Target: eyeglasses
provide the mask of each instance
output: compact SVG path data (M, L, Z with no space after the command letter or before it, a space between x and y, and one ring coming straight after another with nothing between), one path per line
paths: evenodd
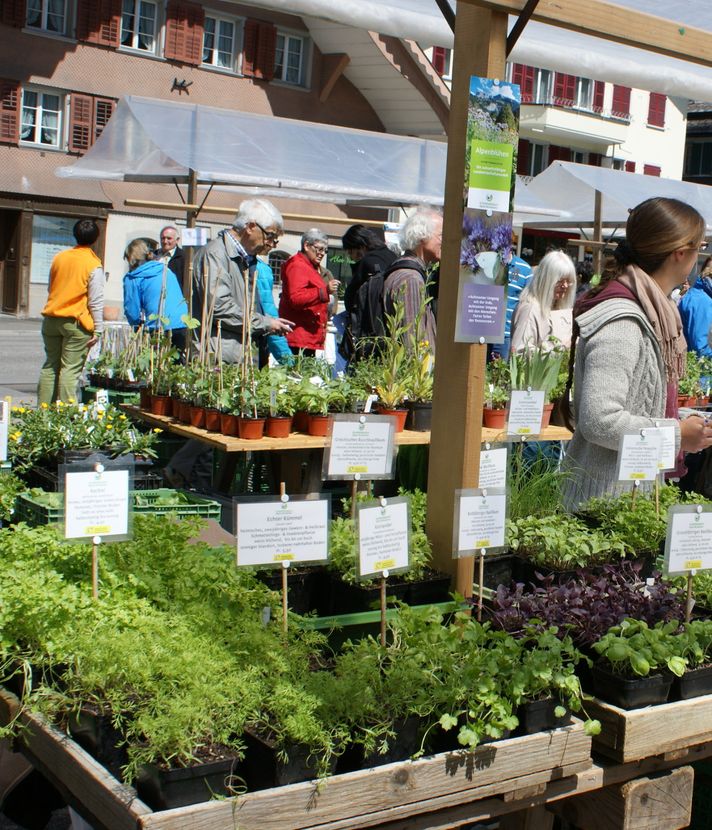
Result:
M324 255L326 252L327 250L328 249L322 246L318 246L312 243L310 246L314 251L317 255Z
M268 231L262 226L258 222L253 223L260 229L265 239L269 242L276 243L279 239L279 233L272 231Z

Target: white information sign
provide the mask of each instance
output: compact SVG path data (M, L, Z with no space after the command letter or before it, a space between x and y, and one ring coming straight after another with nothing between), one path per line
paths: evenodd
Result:
M8 454L8 438L9 424L10 406L8 401L4 400L0 402L0 462L7 460Z
M480 455L479 484L479 489L505 488L507 480L507 460L508 452L506 447L496 448L490 448L482 447Z
M236 503L237 566L276 565L286 562L294 563L321 562L328 560L329 501L324 500L286 499L262 502Z
M665 549L665 573L672 575L687 574L691 571L706 570L712 569L712 505L678 505L670 508L668 515L668 528Z
M633 433L624 434L621 438L618 459L618 473L617 477L619 481L654 481L660 470L661 451L663 444L663 439L659 430L651 428L652 429L643 429Z
M409 503L407 498L394 498L374 504L358 504L359 574L362 578L382 575L385 570L390 573L408 570L409 566L410 530Z
M484 549L488 550L505 547L506 507L506 494L500 489L477 488L473 489L456 491L455 511L456 515L456 536L454 550L454 557L470 556Z
M181 232L181 243L183 247L190 247L203 246L209 241L210 233L208 227L198 227L192 228L184 227Z
M341 479L357 476L368 479L393 477L394 457L394 419L387 416L361 415L334 417L331 432L331 440L324 459L324 478Z
M545 397L544 391L538 390L512 390L511 395L507 429L507 434L526 435L536 435L540 433Z
M665 471L674 470L677 465L676 442L676 422L672 419L667 419L654 422L661 437L661 454L659 464L659 471Z
M105 542L113 537L127 536L129 531L129 469L79 472L67 472L65 478L65 538L90 538L98 535Z

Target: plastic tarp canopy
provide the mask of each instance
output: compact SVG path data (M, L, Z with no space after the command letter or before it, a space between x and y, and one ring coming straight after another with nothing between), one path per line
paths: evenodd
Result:
M629 210L646 199L657 196L673 197L692 205L704 216L709 230L712 230L712 187L675 180L567 162L556 161L530 181L526 189L533 196L547 203L550 207L560 210L567 224L590 224L594 214L595 191L600 191L602 195L602 212L604 221L625 224Z
M446 143L365 131L197 105L131 96L123 98L96 144L75 164L56 169L59 177L151 182L177 179L184 182L191 168L197 172L199 181L276 188L286 197L292 191L381 201L388 204L442 203L447 153Z
M533 21L529 21L510 57L512 61L680 97L712 102L712 55L707 57L707 66L691 63ZM453 47L453 36L435 0L290 0L252 0L253 5L294 14L326 19L346 25L417 41L423 46L435 45ZM681 39L684 39L684 26L712 31L712 2L708 0L611 0L611 5L642 12L681 24ZM516 19L510 16L510 28ZM448 0L454 8L455 0Z

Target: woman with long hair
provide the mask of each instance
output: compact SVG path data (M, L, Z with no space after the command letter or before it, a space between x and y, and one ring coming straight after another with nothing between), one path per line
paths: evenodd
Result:
M606 264L600 284L578 300L574 310L574 329L567 392L573 381L575 430L562 467L568 474L563 488L566 509L574 509L587 498L617 491L618 451L622 434L654 426L656 419L673 418L676 422L676 448L683 452L698 452L712 445L712 429L701 416L692 416L679 421L677 407L677 383L685 369L686 347L680 316L670 294L694 268L700 250L705 244L705 219L692 207L675 199L659 197L646 200L630 211L626 226L626 237Z

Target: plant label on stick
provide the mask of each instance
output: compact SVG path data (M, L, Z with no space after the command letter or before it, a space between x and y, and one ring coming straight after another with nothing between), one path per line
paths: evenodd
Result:
M665 573L669 575L683 575L693 571L708 570L712 569L712 505L674 505L668 510L668 526L665 546L664 563Z
M479 554L483 551L490 552L494 549L504 548L505 542L506 512L506 494L503 488L476 488L455 491L455 515L453 549L455 558Z
M410 509L408 497L399 497L372 503L359 504L357 511L357 523L359 554L359 576L364 579L382 576L383 572L396 573L407 571L410 566Z
M631 482L654 481L660 470L660 464L663 439L658 429L648 428L625 434L621 437L618 458L618 480Z
M236 502L236 524L237 566L281 566L284 562L305 564L310 563L325 562L328 558L328 529L330 513L330 504L328 500L309 500L303 497L290 497L285 495L278 499L243 502Z
M540 435L545 397L545 392L541 390L512 390L507 427L507 433L511 435Z
M480 489L485 488L489 490L495 488L502 489L506 488L508 453L507 447L501 447L493 448L489 443L482 447L480 455L479 480L478 485Z
M130 537L129 517L130 507L130 469L108 469L98 462L93 470L81 472L67 471L64 476L64 536L68 539L80 539L91 540L95 537L101 537L101 541L117 541Z
M330 436L330 442L324 453L323 472L323 479L348 479L358 475L363 479L391 479L394 475L395 443L395 419L391 416L385 416L365 414L345 415L334 415Z
M659 464L659 469L661 472L673 470L677 467L676 448L676 422L672 419L664 419L655 421L655 427L661 437L661 452Z
M0 403L0 462L6 461L8 456L8 446L9 418L10 406L8 400L2 400Z

